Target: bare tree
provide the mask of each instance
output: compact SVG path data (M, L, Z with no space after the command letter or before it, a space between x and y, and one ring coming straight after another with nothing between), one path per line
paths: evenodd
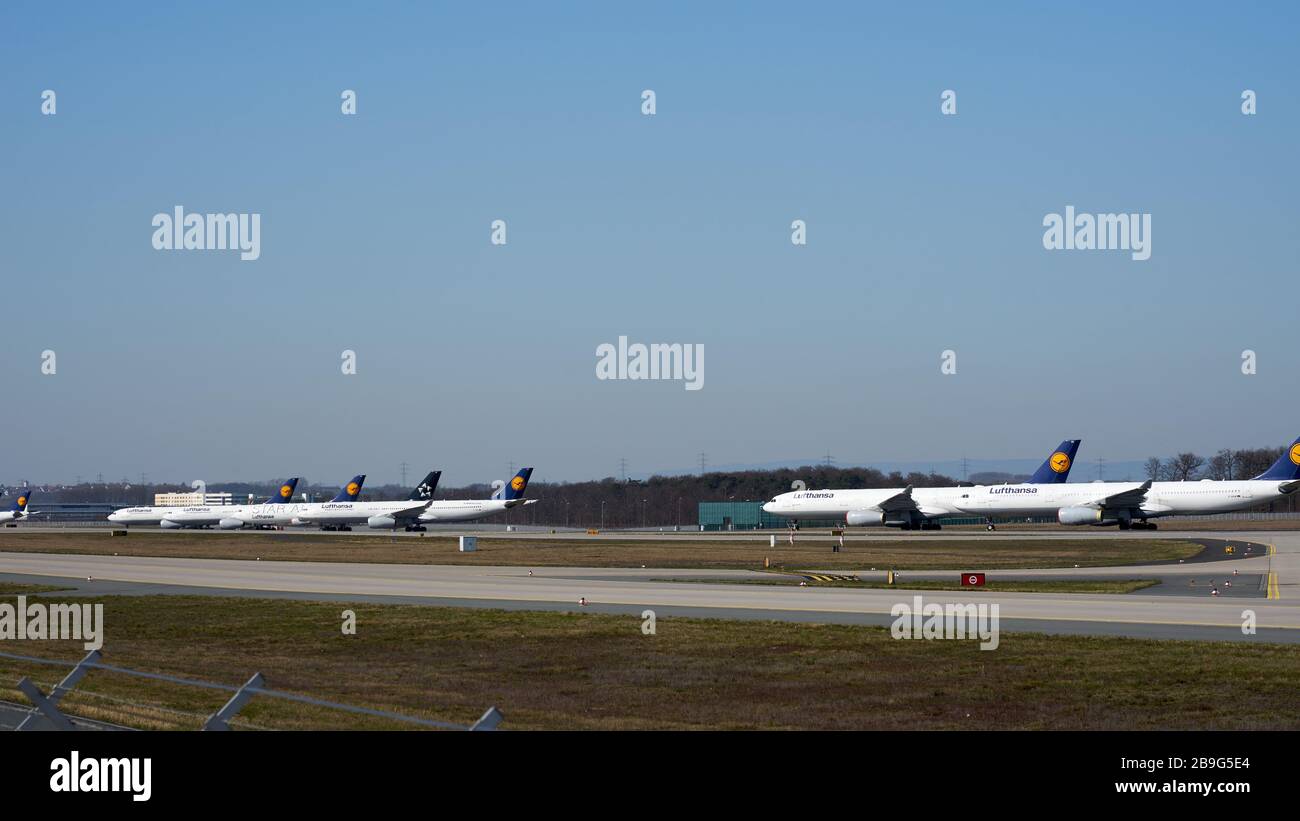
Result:
M1156 481L1162 478L1162 461L1157 457L1152 457L1145 461L1144 469L1147 477L1152 481Z
M1191 452L1187 452L1176 455L1168 464L1169 472L1171 481L1187 481L1196 478L1199 471L1205 463L1205 459Z
M1235 477L1235 460L1233 451L1224 448L1209 460L1206 474L1207 478L1223 481L1230 480Z
M1266 471L1276 460L1282 451L1277 448L1240 449L1234 453L1236 472L1236 479L1249 479Z

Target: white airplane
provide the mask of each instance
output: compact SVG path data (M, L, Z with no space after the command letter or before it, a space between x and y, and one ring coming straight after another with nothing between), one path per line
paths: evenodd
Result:
M793 518L816 519L843 518L848 525L882 524L904 528L939 526L928 519L956 515L1007 516L1055 515L1062 525L1116 525L1121 529L1155 529L1157 524L1148 520L1175 515L1205 515L1247 509L1300 491L1300 441L1299 437L1268 471L1248 481L1141 482L1035 483L913 490L807 491L782 494L763 507L768 512ZM1075 452L1067 449L1068 441L1044 465L1065 475Z
M303 526L318 525L324 530L351 530L351 524L363 524L376 529L394 529L401 523L407 531L416 530L415 519L428 508L442 472L432 470L412 492L406 501L355 502L365 475L356 477L337 498L328 503L268 504L247 508L236 515L241 525L268 526ZM351 498L344 498L351 491Z
M158 525L166 529L217 527L222 520L230 518L241 510L256 505L194 505L190 506L141 506L119 509L107 517L108 521L126 526L135 525ZM299 478L294 477L285 481L278 490L279 498L286 501L291 500ZM263 504L270 502L275 497L270 497Z
M978 486L931 488L908 488L901 489L799 490L778 495L762 506L765 512L791 519L795 524L800 520L841 520L851 526L880 526L926 530L942 528L936 519L966 513L958 504L982 487ZM993 486L997 498L1038 498L1047 488L1062 487L1068 476L1081 440L1066 440L1048 457L1027 483ZM989 518L989 529L993 528L990 517L1003 511L991 509L977 512Z
M524 496L533 468L527 467L522 469L506 484L498 489L489 500L451 500L433 501L417 518L417 529L423 530L423 524L469 521L475 520L519 506L534 504L537 500L524 499Z
M37 513L37 511L28 512L27 508L30 496L30 488L23 488L18 490L18 494L9 510L0 512L0 523L10 526L23 519Z
M1121 530L1133 529L1154 530L1157 526L1151 519L1180 515L1208 515L1252 508L1300 491L1300 438L1297 438L1267 471L1249 480L1149 481L1137 483L1096 482L1052 487L1035 497L998 497L996 487L969 489L954 505L963 512L990 515L987 511L996 510L999 515L1055 515L1062 525L1117 525Z

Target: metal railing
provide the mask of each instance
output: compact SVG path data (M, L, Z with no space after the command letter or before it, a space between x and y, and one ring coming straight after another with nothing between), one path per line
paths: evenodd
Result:
M72 668L66 677L46 695L29 677L23 677L16 686L35 706L15 729L21 731L41 729L42 719L55 729L68 731L76 729L69 719L59 708L59 704L91 670L99 670L179 685L229 692L233 694L223 706L204 720L202 731L224 731L230 729L230 722L253 697L261 696L438 729L478 731L496 730L505 718L494 705L470 726L405 715L385 710L346 704L267 688L262 673L256 673L242 686L236 687L219 683L135 670L102 663L100 650L93 650L78 662L71 662L0 652L0 658L35 664Z

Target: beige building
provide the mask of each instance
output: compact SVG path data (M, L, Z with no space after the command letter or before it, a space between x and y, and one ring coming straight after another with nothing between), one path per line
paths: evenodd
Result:
M205 493L192 492L188 493L155 493L154 506L183 506L206 505L210 506L229 505L234 503L232 494L228 492L220 493Z

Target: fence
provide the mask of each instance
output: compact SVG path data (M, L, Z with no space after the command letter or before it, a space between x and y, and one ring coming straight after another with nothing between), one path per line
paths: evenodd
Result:
M405 715L389 711L351 705L266 688L262 673L255 673L244 685L237 687L218 683L134 670L101 663L102 653L94 649L78 662L47 659L0 652L0 658L35 664L72 668L66 677L47 694L26 676L19 681L18 688L35 706L16 728L19 732L42 729L42 719L55 729L67 731L76 729L59 708L59 703L92 670L99 670L186 686L229 692L233 694L222 708L205 719L202 729L206 731L224 731L230 729L229 723L252 697L262 696L402 722L436 729L482 731L495 730L503 720L503 716L495 706L491 707L473 724L468 726Z

